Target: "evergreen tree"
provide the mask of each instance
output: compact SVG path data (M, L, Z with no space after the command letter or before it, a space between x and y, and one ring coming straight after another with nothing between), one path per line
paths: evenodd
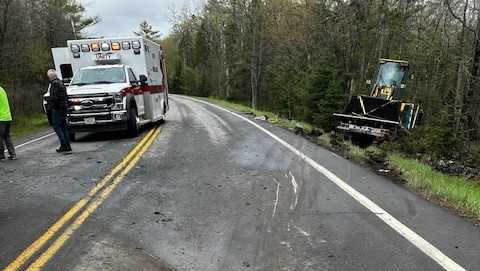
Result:
M133 31L133 32L135 35L140 36L155 42L159 42L161 37L161 33L158 31L153 29L153 26L146 21L143 21L139 26L139 30L137 31Z

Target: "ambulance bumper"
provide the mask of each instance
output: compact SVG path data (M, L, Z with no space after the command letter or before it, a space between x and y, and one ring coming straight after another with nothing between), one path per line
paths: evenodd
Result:
M110 111L112 112L97 113L75 114L68 114L68 120L67 124L70 131L75 132L94 132L113 131L126 130L128 126L127 125L127 111Z

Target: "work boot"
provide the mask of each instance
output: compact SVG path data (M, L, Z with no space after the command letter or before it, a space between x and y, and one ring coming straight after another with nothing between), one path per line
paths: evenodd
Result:
M17 158L15 154L11 155L7 158L12 161L18 160L17 159Z
M61 145L59 149L56 149L57 154L58 153L62 153L63 152L65 147L62 145Z
M6 156L0 156L0 162L4 162L6 160L5 157Z
M70 154L72 153L72 149L70 145L66 145L68 146L65 146L62 152L64 154Z

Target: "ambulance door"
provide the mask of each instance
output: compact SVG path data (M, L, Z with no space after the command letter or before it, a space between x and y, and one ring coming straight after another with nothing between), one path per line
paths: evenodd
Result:
M141 92L141 88L139 84L136 76L131 68L127 68L128 74L129 82L136 82L132 84L132 88L134 89L135 95L135 99L137 107L137 112L139 116L143 116L145 113L145 107L143 94L139 92Z
M70 51L68 47L63 47L61 48L52 48L52 54L55 66L56 71L57 71L58 78L66 81L70 81L73 77L73 72L70 54Z

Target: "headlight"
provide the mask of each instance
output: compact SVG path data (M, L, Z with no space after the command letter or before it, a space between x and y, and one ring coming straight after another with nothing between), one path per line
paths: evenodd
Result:
M115 120L120 120L125 119L124 116L126 114L122 113L115 113L113 114L112 115L112 119Z
M114 97L114 104L112 108L114 110L121 110L125 109L123 107L123 100L124 96L119 94L115 94Z
M115 94L114 97L115 103L123 103L123 96L119 94Z

